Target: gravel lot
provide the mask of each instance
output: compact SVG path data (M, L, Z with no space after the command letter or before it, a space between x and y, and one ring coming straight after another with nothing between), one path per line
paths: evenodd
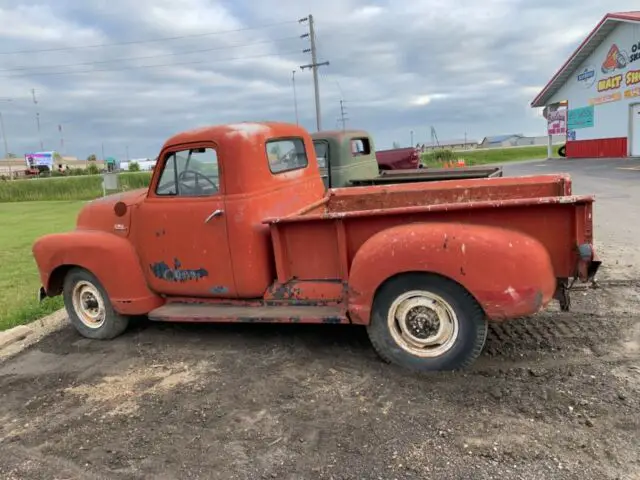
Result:
M67 326L0 364L0 479L137 478L174 479L200 478L223 479L397 479L640 479L640 281L635 281L637 251L631 240L640 232L636 197L626 176L603 177L612 190L599 191L595 231L606 261L601 288L574 292L572 313L559 312L555 306L542 314L491 329L483 355L469 371L417 376L383 363L375 355L362 328L339 326L272 325L164 325L141 321L125 335L107 343L81 338ZM577 190L600 188L597 176L572 171ZM539 162L507 170L507 174L568 168ZM628 171L638 192L640 171Z

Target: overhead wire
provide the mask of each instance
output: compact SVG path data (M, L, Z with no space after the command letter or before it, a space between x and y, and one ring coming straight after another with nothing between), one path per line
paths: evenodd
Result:
M293 37L286 37L278 39L268 40L237 45L221 46L189 51L174 52L165 54L161 54L133 57L124 57L106 60L102 60L78 63L58 65L42 65L29 67L23 66L13 68L1 68L0 72L8 72L45 69L50 68L67 68L79 66L85 66L97 64L102 64L116 62L122 62L136 60L142 60L165 57L209 52L211 51L231 49L263 44L268 44L288 40L296 39L299 37L295 36Z
M185 65L190 65L215 62L216 63L231 61L250 59L272 57L286 55L296 54L300 53L299 50L288 52L281 52L266 54L218 59L208 59L185 62L179 62L151 65L134 66L119 68L95 69L80 71L48 72L38 72L28 73L28 76L46 76L71 75L104 72L114 72L153 68L178 66ZM23 76L26 74L15 74L11 75L0 75L0 78L14 78Z
M88 45L80 45L68 47L59 47L44 49L23 50L4 52L0 52L1 55L25 54L75 50L91 48L99 48L115 46L128 45L169 41L188 38L193 38L246 31L255 30L288 24L298 23L298 20L284 21L250 27L246 27L237 29L207 32L202 33L159 38L144 40L140 40L108 43Z

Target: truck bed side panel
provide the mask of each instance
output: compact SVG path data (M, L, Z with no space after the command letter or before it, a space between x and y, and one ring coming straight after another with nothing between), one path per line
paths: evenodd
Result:
M540 241L548 249L557 277L573 277L578 256L576 245L593 240L587 236L578 236L577 229L578 223L590 223L591 205L559 204L543 204L522 207L489 207L477 209L346 218L342 220L345 232L347 264L350 264L361 245L373 235L388 228L415 222L446 222L482 225L507 228L527 234ZM336 226L333 221L312 220L303 222L280 223L277 227L281 243L281 253L286 270L283 276L289 279L294 277L301 280L346 278L340 263L341 246L336 233Z

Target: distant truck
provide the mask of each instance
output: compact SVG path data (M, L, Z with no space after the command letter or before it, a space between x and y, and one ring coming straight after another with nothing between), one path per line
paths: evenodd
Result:
M418 151L413 147L407 147L405 148L397 148L386 150L379 150L375 151L375 154L380 170L408 170L422 168Z
M441 180L502 177L502 167L489 167L419 168L419 158L415 149L409 148L381 151L375 151L373 139L366 131L356 130L321 131L312 134L315 151L325 185L329 188L338 188L356 186L422 182L429 182Z
M86 203L78 215L76 230L43 236L32 247L42 283L41 297L62 295L71 322L83 337L110 340L126 331L130 316L145 315L156 321L187 322L273 322L365 325L373 346L382 358L415 371L458 369L470 365L483 350L489 321L500 322L537 313L555 298L568 309L568 281L592 279L600 265L593 247L592 196L571 196L571 180L564 174L331 189L323 186L311 136L297 125L266 122L205 127L177 134L164 143L148 188L108 196Z

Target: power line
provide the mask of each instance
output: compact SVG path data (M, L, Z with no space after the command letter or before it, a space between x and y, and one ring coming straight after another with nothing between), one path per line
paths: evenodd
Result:
M230 46L221 46L204 49L182 52L176 52L172 53L137 57L128 57L105 60L87 62L61 65L49 65L30 67L20 66L22 67L1 69L0 72L8 72L40 69L53 68L66 68L78 66L86 66L90 65L124 61L149 59L173 56L207 52L219 50L223 50L248 46L278 42L288 40L297 39L298 36L277 39Z
M223 34L254 30L298 22L295 20L285 21L251 27L228 30L208 32L196 34L185 35L170 37L164 37L152 39L120 42L116 42L81 46L63 47L44 49L24 50L18 51L0 52L1 55L23 54L75 50L93 48L98 48L114 46L150 43L200 37Z
M36 72L25 74L29 76L46 76L69 75L103 72L115 72L133 70L152 68L167 67L198 64L207 63L218 63L230 61L280 56L301 53L298 51L294 51L290 52L284 52L251 56L235 57L219 59L210 59L186 62L181 62L161 64L151 65L136 66L120 68L94 69L81 71L63 72ZM13 78L26 76L24 74L17 74L13 75L1 75L0 78Z

